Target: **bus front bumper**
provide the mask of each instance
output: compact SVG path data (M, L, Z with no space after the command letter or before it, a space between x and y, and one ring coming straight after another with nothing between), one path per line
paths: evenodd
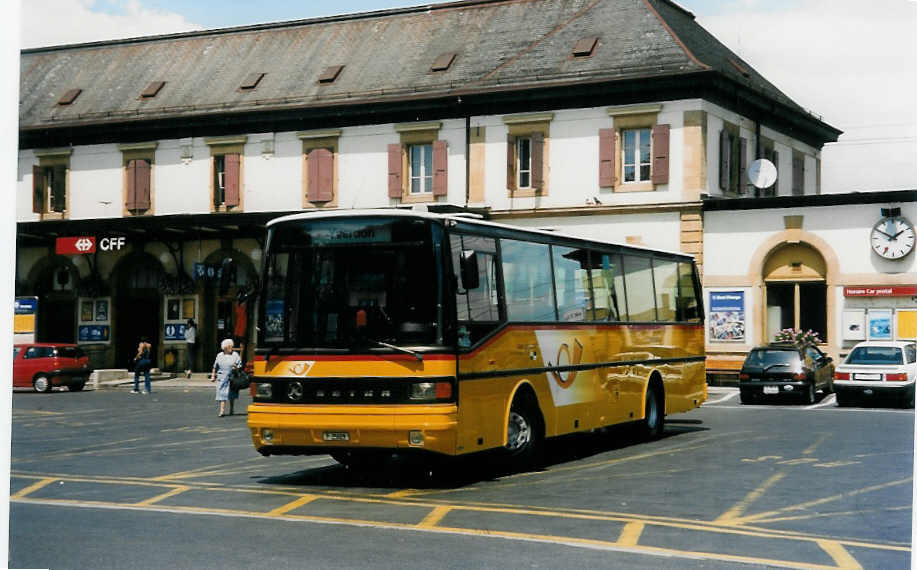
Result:
M425 451L449 455L456 454L457 428L457 407L453 404L390 406L320 406L253 403L248 409L248 425L255 448L263 455L297 455L324 454L339 450L377 449Z

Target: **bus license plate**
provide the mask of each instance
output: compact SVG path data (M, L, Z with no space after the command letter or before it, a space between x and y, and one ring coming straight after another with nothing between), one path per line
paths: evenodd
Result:
M780 390L779 387L775 386L765 386L763 389L764 394L778 394Z
M349 441L349 432L332 432L326 431L323 435L324 441Z

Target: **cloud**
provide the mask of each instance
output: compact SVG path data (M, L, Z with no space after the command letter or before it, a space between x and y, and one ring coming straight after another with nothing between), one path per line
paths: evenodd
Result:
M776 8L757 1L735 0L719 7L718 14L697 18L701 24L797 102L822 117L825 121L844 130L866 124L890 124L912 119L913 95L917 90L917 74L913 73L916 52L914 25L917 20L917 3L903 0L801 0Z
M188 21L180 14L147 8L138 0L129 0L115 3L118 9L116 13L102 12L96 0L27 0L21 3L21 47L25 48L108 40L189 31L203 28L202 26Z

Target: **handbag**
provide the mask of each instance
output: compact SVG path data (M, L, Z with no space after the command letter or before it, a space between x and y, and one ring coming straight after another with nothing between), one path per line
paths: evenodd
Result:
M251 382L251 378L245 371L240 368L233 368L230 373L229 380L231 390L238 391L249 388Z

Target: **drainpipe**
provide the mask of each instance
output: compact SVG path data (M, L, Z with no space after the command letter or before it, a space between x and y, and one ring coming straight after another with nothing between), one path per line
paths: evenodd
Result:
M470 198L470 116L466 114L465 119L465 168L466 172L465 183L465 206L467 209ZM458 102L461 102L460 97Z

